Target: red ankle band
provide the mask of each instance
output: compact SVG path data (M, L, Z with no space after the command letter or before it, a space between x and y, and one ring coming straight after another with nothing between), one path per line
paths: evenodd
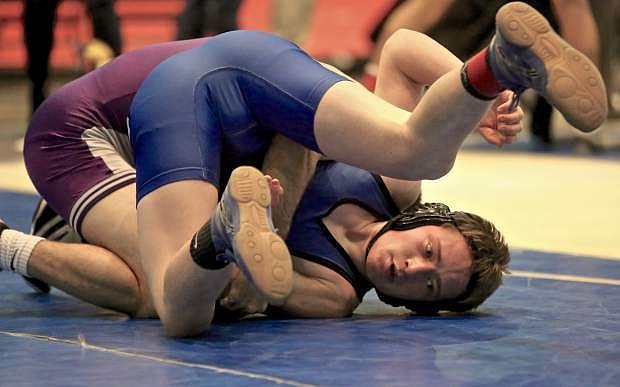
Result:
M493 74L491 69L487 61L488 46L467 61L463 67L461 74L463 84L467 91L478 98L485 99L493 99L506 88L500 85Z

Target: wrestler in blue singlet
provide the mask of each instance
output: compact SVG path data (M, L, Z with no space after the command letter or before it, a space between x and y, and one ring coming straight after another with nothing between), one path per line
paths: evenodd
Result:
M366 210L380 220L388 220L400 212L381 177L364 170L343 163L332 161L319 161L315 172L305 191L294 215L286 243L292 255L304 259L323 265L337 272L351 284L360 300L372 286L355 267L351 259L343 248L330 233L322 220L341 204L352 203Z
M277 131L310 149L320 152L314 136L314 114L323 95L335 83L348 79L327 69L309 56L294 44L270 34L253 31L235 31L216 36L197 48L175 55L157 66L141 86L132 103L130 119L130 136L135 158L137 177L137 200L163 185L180 180L207 180L218 188L224 187L232 170L241 165L260 166L273 135Z

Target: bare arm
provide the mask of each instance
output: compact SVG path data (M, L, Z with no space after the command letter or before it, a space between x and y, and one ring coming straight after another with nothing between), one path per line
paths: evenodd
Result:
M351 284L338 274L318 264L302 259L294 257L295 274L293 291L284 305L280 309L293 316L308 318L335 318L349 316L360 303Z
M299 258L293 257L295 269L293 281L293 290L283 306L271 309L272 312L284 313L295 317L310 318L333 318L344 317L351 314L360 302L353 288L346 280L336 273L320 265ZM233 275L233 280L220 299L220 305L231 311L244 315L264 312L268 305L249 284L245 278L237 273Z
M264 174L277 178L286 191L286 193L279 201L278 205L272 208L272 217L279 234L283 239L287 237L293 215L309 181L314 173L317 161L320 159L321 155L308 149L293 141L279 134L276 133L264 161L262 170Z

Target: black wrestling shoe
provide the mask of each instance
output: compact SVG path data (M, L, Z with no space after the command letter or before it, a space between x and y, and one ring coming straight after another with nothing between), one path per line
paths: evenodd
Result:
M42 237L48 240L69 243L79 243L83 242L82 238L58 215L47 204L45 200L41 199L38 204L33 215L31 230L31 234ZM49 284L33 277L23 276L25 283L39 293L49 293L51 288Z
M47 203L44 199L40 199L33 215L30 233L33 235L39 236L48 240L69 243L83 243L82 239L77 232L72 229L65 220L58 215Z
M0 236L4 230L9 228L7 224L0 218ZM4 271L3 270L0 266L0 271Z
M496 15L496 33L490 45L487 60L496 78L502 86L515 91L517 95L528 88L532 88L547 99L565 118L571 125L584 132L591 132L600 126L607 117L608 110L605 84L595 64L583 54L571 46L553 31L548 21L534 8L522 2L512 2L501 7Z
M2 230L3 231L6 229L8 229L8 225L0 218L0 235L2 234Z

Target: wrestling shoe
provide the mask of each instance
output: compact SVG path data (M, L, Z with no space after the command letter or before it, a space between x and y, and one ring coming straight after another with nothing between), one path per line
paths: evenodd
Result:
M7 224L0 218L0 236L4 230L9 228ZM4 271L3 270L0 266L0 271Z
M31 234L42 237L48 240L70 243L81 243L82 239L63 219L52 210L44 199L40 199L33 215L31 227ZM35 278L27 276L22 276L27 285L39 293L50 293L50 285L45 282Z
M597 68L590 59L570 45L554 32L549 23L540 13L530 6L521 2L512 2L501 7L496 15L496 33L489 48L488 62L496 78L501 85L514 91L518 95L527 88L532 88L546 98L565 118L571 125L584 132L591 132L600 126L607 117L607 98L604 82Z
M277 234L271 219L271 198L269 186L263 174L253 167L241 166L233 171L227 186L211 220L211 233L214 246L217 252L225 251L229 258L237 264L246 278L269 303L276 305L282 305L292 290L292 262L286 243Z

